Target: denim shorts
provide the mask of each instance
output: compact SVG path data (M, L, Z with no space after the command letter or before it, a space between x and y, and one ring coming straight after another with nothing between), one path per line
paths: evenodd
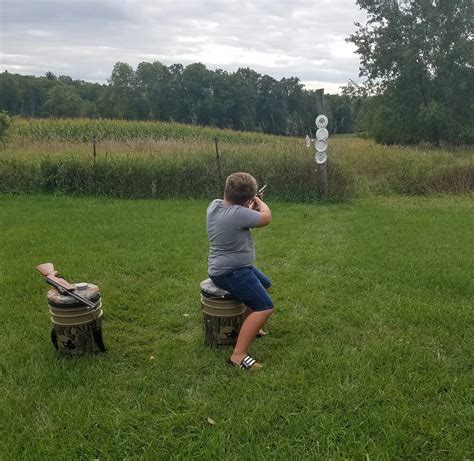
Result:
M209 276L215 285L231 293L234 297L242 302L254 311L261 311L273 308L273 303L266 290L267 288L271 287L271 282L269 278L255 268L251 267L243 267L232 272L216 276Z

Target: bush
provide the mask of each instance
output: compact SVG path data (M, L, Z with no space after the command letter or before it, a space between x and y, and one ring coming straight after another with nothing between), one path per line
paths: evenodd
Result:
M6 112L2 111L0 113L0 142L5 142L6 138L7 132L11 124L11 121L9 117Z
M0 162L0 193L32 193L59 194L78 196L100 196L126 198L170 198L174 197L197 198L208 198L222 196L225 177L232 172L242 170L242 158L230 158L223 167L222 184L219 178L213 157L197 157L193 159L164 159L154 160L134 159L98 162L95 166L92 162L74 159L51 159L45 158L37 164L29 164L14 160L5 160ZM245 169L255 176L261 183L266 182L270 184L269 195L273 199L296 201L316 200L317 196L313 160L297 164L289 157L273 165L270 170L266 161L253 156L245 162ZM339 165L330 163L328 168L329 200L343 200L354 196L354 178Z

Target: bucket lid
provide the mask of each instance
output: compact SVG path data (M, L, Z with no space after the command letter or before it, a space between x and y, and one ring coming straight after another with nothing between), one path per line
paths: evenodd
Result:
M56 289L49 290L47 295L48 303L54 306L58 306L71 307L80 306L83 304L80 301L68 294L63 294L59 293ZM82 287L77 289L77 294L95 303L101 296L98 285L91 284L87 284L87 286L82 285Z
M235 298L232 294L225 290L216 286L210 278L208 278L200 283L201 294L206 297L215 298L233 299Z

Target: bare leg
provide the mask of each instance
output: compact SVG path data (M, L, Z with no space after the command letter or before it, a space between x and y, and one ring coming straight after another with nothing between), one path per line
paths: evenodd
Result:
M246 310L243 315L244 315L244 320L254 311L248 307L247 306Z
M261 328L260 330L259 328L258 334L263 337L264 336L268 334L267 331L263 330L263 328ZM266 287L266 291L269 293L273 292L272 291L272 287L271 286L267 288Z
M253 312L254 312L253 310L247 307L247 310L244 312L243 317L244 315L244 320ZM264 336L268 333L261 328L260 328L258 332L261 336Z
M248 307L247 308L244 314L244 320L254 311ZM260 328L257 333L258 334L261 336L264 336L268 334L266 331L261 328ZM272 290L272 287L271 286L265 289L269 294ZM263 327L263 325L261 326Z
M266 322L273 312L273 309L268 309L263 311L251 311L247 315L241 328L231 359L234 364L239 364L248 353L248 348L259 330Z

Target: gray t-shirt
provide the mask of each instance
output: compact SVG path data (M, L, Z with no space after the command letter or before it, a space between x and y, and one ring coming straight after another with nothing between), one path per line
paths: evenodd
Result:
M260 213L239 205L232 205L226 206L221 199L216 199L208 206L206 219L208 236L210 243L210 248L208 260L208 271L209 275L214 276L220 275L237 269L241 267L253 265L255 258L255 252L252 238L249 229L257 226L260 219Z

